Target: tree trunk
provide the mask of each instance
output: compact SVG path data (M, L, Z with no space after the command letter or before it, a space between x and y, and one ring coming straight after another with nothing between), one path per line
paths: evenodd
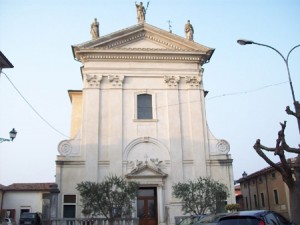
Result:
M299 223L300 225L300 215L299 211L300 207L300 181L298 180L297 182L296 180L292 188L289 188L290 197L290 201L291 221L298 225Z

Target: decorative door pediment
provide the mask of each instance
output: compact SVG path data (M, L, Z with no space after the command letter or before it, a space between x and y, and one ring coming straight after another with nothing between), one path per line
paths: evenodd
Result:
M159 167L159 164L162 162L157 160L159 159L149 159L151 160L150 162L146 160L145 162L137 160L135 162L131 162L129 163L134 164L133 167L132 171L125 176L128 178L132 178L136 179L141 178L164 178L168 176L167 174L162 171Z

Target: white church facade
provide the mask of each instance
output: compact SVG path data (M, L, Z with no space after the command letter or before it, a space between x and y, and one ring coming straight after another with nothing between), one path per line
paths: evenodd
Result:
M106 176L114 174L139 183L140 191L136 204L135 216L139 217L139 210L143 210L150 202L154 202L155 224L174 224L174 217L182 215L180 200L172 197L172 185L201 177L209 177L225 184L229 190L228 203L235 203L232 164L232 160L229 152L230 148L228 142L214 137L207 124L205 106L205 93L203 85L203 65L209 61L215 49L201 45L191 40L158 28L144 22L133 26L92 40L81 44L72 46L74 58L82 63L81 72L83 83L82 90L71 90L69 94L72 104L71 133L71 139L62 141L58 147L59 154L56 161L56 182L60 191L58 202L58 217L82 217L80 205L80 198L75 186L82 181L101 182Z

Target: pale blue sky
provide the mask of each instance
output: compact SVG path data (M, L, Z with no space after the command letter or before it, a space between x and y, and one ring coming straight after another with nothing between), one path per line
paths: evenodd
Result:
M171 20L172 32L184 37L183 26L189 18L195 30L194 40L203 45L216 49L209 63L204 65L204 88L209 91L206 101L206 109L208 124L212 132L217 138L227 140L230 144L235 179L240 178L243 171L250 173L268 166L255 152L252 147L258 137L265 146L274 146L280 123L287 119L286 138L289 145L296 147L300 141L296 120L284 112L286 105L293 107L287 72L283 61L280 56L270 49L254 45L240 46L236 42L240 37L273 46L286 56L290 49L300 43L300 0L151 0L147 11L146 22L161 29L168 30L168 20ZM69 135L70 126L71 106L67 90L82 89L80 68L81 64L73 59L71 46L90 40L90 25L96 17L100 23L100 35L105 35L137 24L136 16L135 1L125 0L0 0L0 49L15 67L3 70L27 100L51 125L64 134ZM58 143L66 138L52 129L36 115L15 90L3 73L0 82L0 137L6 138L13 127L19 132L14 142L4 142L0 144L0 184L6 185L22 182L55 182L55 163ZM300 101L300 47L291 54L289 62L296 98ZM268 154L277 162L278 158Z

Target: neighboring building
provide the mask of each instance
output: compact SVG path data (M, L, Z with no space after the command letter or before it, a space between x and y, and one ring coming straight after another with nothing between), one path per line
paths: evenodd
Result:
M281 174L276 170L272 167L268 167L254 173L248 175L244 172L242 177L236 182L240 183L241 191L243 197L244 205L244 210L263 209L274 210L289 218L289 191L287 185L283 181ZM289 159L291 164L294 165L294 159Z
M207 124L205 108L205 93L203 85L203 64L208 63L214 50L187 39L145 23L140 23L136 25L78 45L72 46L74 58L82 63L81 71L83 80L83 89L68 91L72 104L71 133L71 139L62 141L58 146L59 155L56 162L56 182L60 191L59 197L58 218L78 218L83 217L80 205L80 198L75 186L82 181L101 182L107 175L114 174L140 183L140 195L138 196L136 216L142 211L141 215L154 215L152 224L174 224L174 217L182 215L180 201L172 196L172 185L201 177L210 177L225 184L229 190L228 203L235 203L235 199L231 156L229 152L230 148L227 141L216 139L210 131ZM150 202L154 203L152 208L148 208ZM144 218L140 217L141 224Z
M41 212L44 219L49 218L50 208L50 186L54 183L15 183L11 185L7 186L1 185L0 193L2 193L1 206L1 215L3 218L7 217L15 219L18 223L20 216L23 212Z
M244 207L243 194L242 196L240 185L236 185L235 188L235 193L236 203L240 205L240 209L239 209L240 211L245 210Z

